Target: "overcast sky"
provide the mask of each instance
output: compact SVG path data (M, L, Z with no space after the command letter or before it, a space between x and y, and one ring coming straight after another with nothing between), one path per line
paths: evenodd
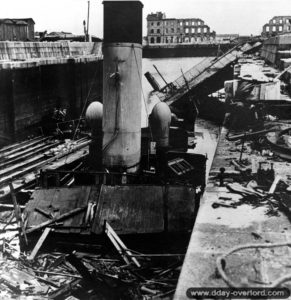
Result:
M242 35L246 35L252 34L256 35L261 33L262 27L271 18L276 15L291 15L291 0L144 0L144 36L146 32L146 17L148 13L159 11L165 12L167 17L176 18L180 18L195 17L203 19L210 28L218 33L238 33ZM1 0L0 18L26 18L30 17L35 20L35 31L62 31L71 32L75 34L83 34L83 22L87 17L87 0ZM89 33L99 37L103 37L103 9L102 0L91 0L90 23Z

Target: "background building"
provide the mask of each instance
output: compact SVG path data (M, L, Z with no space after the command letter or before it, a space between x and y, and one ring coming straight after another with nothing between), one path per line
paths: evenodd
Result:
M34 40L34 23L33 19L29 18L27 19L0 19L0 41L30 41Z
M34 40L34 27L35 23L33 19L32 18L18 19L10 19L6 18L8 19L0 19L0 40L3 41L30 41Z
M170 43L194 43L209 42L215 39L215 35L216 35L214 31L210 32L210 27L204 23L204 21L198 18L177 19L173 18L166 18L165 14L161 12L152 13L147 16L147 39L149 44Z
M291 16L274 16L269 22L263 26L262 32L262 36L265 37L276 36L274 35L282 34L291 33Z

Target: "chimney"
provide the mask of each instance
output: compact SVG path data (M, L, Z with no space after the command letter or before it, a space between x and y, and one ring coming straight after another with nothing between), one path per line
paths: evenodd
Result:
M106 169L133 173L138 170L141 153L141 100L142 52L142 12L143 4L139 1L132 0L126 1L107 0L103 1L104 7L104 32L103 53L104 57L103 62L103 122L102 126L103 132L103 165Z

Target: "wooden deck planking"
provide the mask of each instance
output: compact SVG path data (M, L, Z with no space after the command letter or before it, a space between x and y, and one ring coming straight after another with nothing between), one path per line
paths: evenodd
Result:
M27 216L28 221L27 223L27 227L31 227L46 221L49 219L43 215L35 210L35 208L39 208L47 212L48 212L52 201L53 201L52 196L52 190L42 190L36 189L33 194L33 198L27 203L26 208L24 212ZM45 201L39 201L36 199L45 199Z
M33 197L28 203L26 207L25 212L27 214L28 220L27 227L33 227L42 223L49 219L44 216L35 210L36 207L41 209L46 212L50 212L54 214L54 217L57 217L74 209L86 206L90 197L90 194L92 187L88 186L84 186L80 187L73 188L51 189L41 189L37 190L33 193ZM60 229L60 231L69 233L72 227L76 229L71 232L79 232L83 224L82 220L85 215L86 211L85 211L63 221L63 229Z
M102 186L96 215L92 229L94 233L98 234L102 233L104 221L107 221L117 233L125 234L162 232L164 229L164 208L163 200L164 188L160 186Z
M75 207L73 208L79 208L88 205L88 203L92 188L93 187L89 186L87 187L83 187L82 196L80 195L75 203ZM77 215L73 218L69 219L72 221L70 223L68 219L68 223L74 226L72 227L79 226L81 229L83 226L87 226L88 225L83 223L86 215L86 211L87 211L86 209L85 212ZM76 228L71 228L70 231L72 233L77 233L81 230Z

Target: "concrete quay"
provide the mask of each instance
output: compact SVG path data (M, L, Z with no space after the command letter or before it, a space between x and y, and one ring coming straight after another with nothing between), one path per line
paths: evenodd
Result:
M243 204L234 208L224 207L212 208L213 202L222 202L219 197L231 198L233 202L239 201L241 195L232 193L224 186L219 187L219 181L216 177L221 167L225 168L227 173L233 174L238 173L230 163L232 159L239 159L240 153L235 143L226 139L227 129L223 127L220 136L211 168L206 190L202 199L180 276L174 299L178 300L189 299L186 292L190 288L200 288L213 287L222 288L228 286L216 272L216 261L217 257L224 254L234 247L249 244L263 244L291 242L291 224L286 216L279 211L277 216L266 215L267 206L260 206L256 208L249 204ZM291 249L287 247L269 249L253 249L240 251L229 256L226 261L225 271L228 277L238 285L250 286L250 287L267 285L280 277L290 273L290 265ZM290 163L265 157L252 152L246 143L246 150L243 155L243 159L259 161L270 161L274 163L275 175L281 175L284 181L290 184ZM284 285L290 289L291 285L290 281ZM230 201L224 201L225 205Z

